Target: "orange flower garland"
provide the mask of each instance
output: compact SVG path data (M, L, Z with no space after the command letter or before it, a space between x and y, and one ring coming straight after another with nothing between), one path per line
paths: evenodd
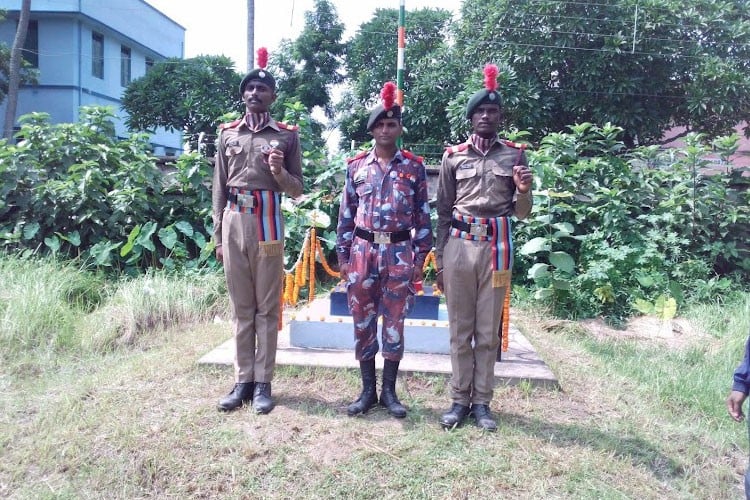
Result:
M335 278L340 278L340 273L332 269L326 259L322 247L319 240L316 243L316 248L318 257L326 273L331 276Z
M314 299L315 291L315 254L318 241L314 225L310 230L310 235L309 254L308 258L309 264L309 285L308 304Z
M322 245L314 227L307 230L300 253L295 263L292 268L284 271L282 298L283 304L293 306L297 305L300 290L307 282L309 289L308 298L308 302L314 300L316 291L315 274L315 267L316 257L327 274L336 278L340 277L340 273L334 271L326 260Z
M508 350L509 342L509 337L510 315L509 311L510 307L510 299L511 285L509 284L506 291L503 307L502 316L502 320L501 331L503 332L502 341L502 351L505 352Z

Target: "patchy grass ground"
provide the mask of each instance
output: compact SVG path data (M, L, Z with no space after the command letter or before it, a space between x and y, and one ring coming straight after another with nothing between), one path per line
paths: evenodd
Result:
M232 368L199 366L196 359L228 338L227 325L197 324L143 337L135 345L102 355L82 354L55 360L18 359L0 369L0 498L375 498L741 498L741 478L747 460L745 427L730 422L722 404L742 348L729 357L720 339L692 327L677 343L664 336L642 335L643 328L616 333L603 327L547 320L520 313L513 318L559 378L562 391L527 386L498 387L492 407L499 419L498 433L488 435L469 425L449 433L440 429L436 420L449 403L445 377L418 375L399 378L398 390L410 410L406 420L394 420L381 408L361 418L347 418L345 407L359 392L358 374L352 371L287 367L279 369L272 388L278 405L270 415L260 416L244 409L226 415L215 411L216 400L231 388Z

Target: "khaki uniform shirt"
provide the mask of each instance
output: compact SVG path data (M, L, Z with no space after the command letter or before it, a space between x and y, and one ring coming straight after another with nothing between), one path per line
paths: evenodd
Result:
M532 205L532 194L530 189L526 194L517 192L513 177L513 166L528 164L522 149L509 141L498 140L485 156L469 142L447 149L442 158L437 194L437 207L438 219L436 249L437 268L443 268L443 250L448 240L452 215L455 211L463 215L490 218L515 215L518 219L524 219L530 213Z
M259 132L253 132L247 127L244 118L223 126L219 136L214 171L212 191L212 211L214 228L213 237L217 245L222 244L222 214L227 202L228 187L234 187L245 190L268 190L284 193L291 197L301 196L303 190L301 150L297 128L272 120ZM275 147L284 152L284 169L276 176L271 174L267 155L263 154L273 140L279 142Z

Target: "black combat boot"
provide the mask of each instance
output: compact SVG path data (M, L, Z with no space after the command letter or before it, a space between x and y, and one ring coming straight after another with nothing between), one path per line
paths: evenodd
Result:
M247 383L236 383L230 393L219 401L218 406L219 411L230 411L240 407L244 404L251 402L253 398L254 384L252 381Z
M490 410L489 405L479 404L472 404L471 408L471 412L474 416L477 427L490 432L493 432L497 430L497 424Z
M441 426L446 429L452 429L461 425L469 414L471 409L467 406L456 403L453 403L451 409L440 417L440 422Z
M360 367L363 389L358 399L349 405L348 404L347 412L349 416L354 416L366 413L377 402L376 381L375 359L365 361L360 361Z
M398 399L396 395L395 388L399 365L399 361L391 361L386 359L384 363L382 387L380 399L380 405L386 407L391 415L396 418L404 418L408 412Z
M256 382L252 402L252 406L256 413L261 414L267 414L275 407L271 398L271 382L266 383Z

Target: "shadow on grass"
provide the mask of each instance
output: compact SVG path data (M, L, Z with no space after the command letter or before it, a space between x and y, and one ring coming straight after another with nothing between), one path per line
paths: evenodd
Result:
M284 395L276 400L278 406L282 406L292 411L303 413L311 416L326 417L339 417L377 422L390 421L401 424L405 430L412 430L421 419L417 416L423 415L423 411L411 408L407 404L407 418L398 419L391 416L386 408L376 403L367 413L350 417L347 413L347 406L357 398L359 393L350 396L328 401L309 396Z
M686 473L682 464L661 452L658 447L638 436L617 435L600 431L587 425L553 423L533 418L528 418L520 415L499 413L498 420L500 426L499 433L505 427L520 431L545 442L556 444L561 447L568 446L583 446L610 453L619 458L631 460L635 466L642 466L652 471L657 478L661 479L685 477Z

